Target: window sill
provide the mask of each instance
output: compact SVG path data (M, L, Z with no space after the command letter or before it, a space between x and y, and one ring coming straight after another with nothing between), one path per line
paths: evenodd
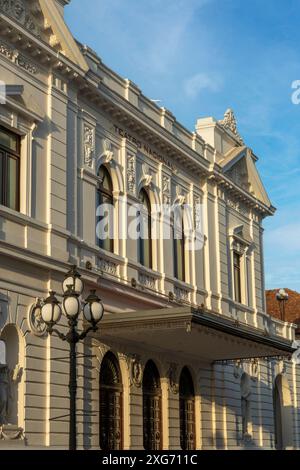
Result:
M48 230L48 225L45 223L38 221L35 219L19 212L6 207L7 206L0 205L0 217L7 219L25 226L30 225L28 226L36 227L40 229L43 229Z

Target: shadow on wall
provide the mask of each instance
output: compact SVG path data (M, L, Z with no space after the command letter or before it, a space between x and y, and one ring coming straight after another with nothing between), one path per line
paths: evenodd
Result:
M211 443L215 442L215 447L220 450L226 448L226 440L229 449L232 447L234 440L239 448L247 450L251 450L262 448L256 435L261 425L266 436L263 440L267 448L272 448L278 450L291 450L295 447L294 436L294 426L295 414L300 412L299 408L294 409L292 401L291 393L287 377L281 373L276 376L274 364L272 371L269 367L269 376L266 382L256 379L254 381L245 373L242 374L240 380L240 405L236 399L237 405L226 406L227 424L227 431L229 434L226 439L222 428L223 418L218 412L216 416L216 430L211 436ZM227 401L225 397L215 400L216 409L222 410ZM258 398L258 390L265 403L259 405ZM273 383L272 389L268 383ZM211 422L214 420L211 414ZM257 431L254 433L254 425Z

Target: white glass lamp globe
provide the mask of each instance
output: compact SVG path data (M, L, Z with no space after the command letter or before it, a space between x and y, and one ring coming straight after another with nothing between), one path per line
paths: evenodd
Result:
M41 313L43 321L48 325L53 325L57 323L60 319L62 314L61 309L59 305L59 303L55 296L55 293L51 291L49 296L46 300L41 310Z
M80 312L80 305L79 300L77 295L73 295L72 293L68 294L65 294L63 302L63 311L65 315L69 318L77 318Z
M286 300L290 299L289 298L289 295L287 291L285 289L281 289L277 292L276 296L277 300L281 301Z
M83 283L81 279L81 275L80 275L77 270L75 265L68 273L62 285L63 289L63 292L66 293L69 291L69 286L71 286L72 292L79 296L82 294L83 288Z
M83 311L85 319L90 323L94 325L98 324L102 319L104 314L104 307L100 299L96 294L96 290L92 290L90 295L86 300Z

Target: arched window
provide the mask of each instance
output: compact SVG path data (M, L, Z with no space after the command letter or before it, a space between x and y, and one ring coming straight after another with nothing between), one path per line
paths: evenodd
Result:
M182 450L188 451L189 450L195 450L195 397L193 381L190 373L188 369L184 368L181 374L180 379L179 391L180 395L180 443Z
M161 434L162 430L161 413L161 396L162 394L159 374L155 364L150 360L145 367L143 378L143 433L144 449L149 451L156 450L161 450L162 444L162 438Z
M185 244L184 221L184 211L182 206L177 205L174 210L173 219L173 237L174 259L174 277L179 280L185 282Z
M111 353L107 353L102 362L100 373L100 448L105 451L117 450L121 450L122 446L122 389L123 391L120 369L116 357Z
M97 192L97 211L101 210L99 215L97 212L97 218L96 222L97 228L97 235L98 245L103 249L110 252L114 252L113 233L113 189L112 180L108 170L105 166L101 166L98 173L99 181Z
M142 188L139 197L141 207L140 218L140 235L138 245L139 262L144 266L152 270L152 237L151 214L151 206L149 198L147 192Z

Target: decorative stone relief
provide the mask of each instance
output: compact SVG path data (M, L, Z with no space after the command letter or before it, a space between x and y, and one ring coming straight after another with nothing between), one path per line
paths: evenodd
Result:
M41 299L36 299L36 303L30 307L29 311L28 312L28 318L27 316L28 325L31 331L35 336L39 336L40 337L45 335L47 327L42 318L41 311Z
M17 51L9 47L8 45L1 41L0 46L0 54L4 56L20 67L24 69L30 73L34 75L38 73L38 68L33 63L29 61L22 55Z
M0 426L0 441L20 441L25 439L24 432L25 431L21 428L16 427L18 426L6 425L8 426Z
M236 379L240 379L242 376L244 372L244 370L241 361L237 361L234 363L233 370L233 375Z
M105 259L100 259L98 265L99 270L101 271L112 275L116 275L117 271L117 265L114 263Z
M84 123L84 163L90 167L94 166L93 165L94 156L95 144L95 129L90 126Z
M139 273L139 283L143 286L150 289L155 289L155 279L152 277L143 273Z
M201 202L201 198L197 196L195 196L194 199L194 227L196 231L201 231L202 229L202 219Z
M103 142L103 152L101 156L102 158L104 157L103 163L110 164L114 157L113 145L108 139L104 139Z
M142 166L142 176L140 184L144 187L148 187L151 185L153 178L153 174L152 176L151 171L148 165L144 164Z
M177 379L177 370L178 368L176 364L172 363L169 368L168 372L169 386L171 392L176 395L177 394L179 393L179 385Z
M142 387L142 367L140 357L136 355L133 355L131 359L130 374L131 384L138 388Z
M186 202L186 195L183 193L183 189L179 186L177 186L176 189L176 196L174 202L174 204L181 206L185 204Z
M251 412L251 385L250 378L248 374L243 374L241 381L241 399L242 421L242 431L243 439L245 443L249 443L252 439L252 435L250 434Z
M225 113L224 115L224 119L219 121L219 122L225 129L230 131L234 136L238 142L242 145L244 144L243 140L239 133L237 129L237 124L236 119L234 113L232 109L228 109Z
M181 301L185 301L188 302L189 300L189 294L188 290L183 289L176 286L175 285L174 292L175 296L177 300Z
M171 181L170 177L166 176L163 176L162 181L162 186L163 204L169 206L170 206L171 202Z
M40 26L37 21L33 16L30 11L28 5L29 2L25 2L24 0L0 0L0 11L16 20L19 23L26 29L35 36L40 37L41 35L41 30Z
M259 377L259 364L258 360L253 359L255 360L251 361L250 370L251 379L254 381L258 379Z
M20 381L23 373L23 369L18 365L13 369L11 371L6 364L0 364L0 429L1 427L8 424L11 411L12 401L14 401L13 394L12 390L13 390L15 384L18 384Z
M136 160L135 156L131 155L128 156L127 165L127 184L128 190L131 194L136 195Z
M239 202L233 200L228 198L227 201L227 203L228 207L229 207L239 212Z

